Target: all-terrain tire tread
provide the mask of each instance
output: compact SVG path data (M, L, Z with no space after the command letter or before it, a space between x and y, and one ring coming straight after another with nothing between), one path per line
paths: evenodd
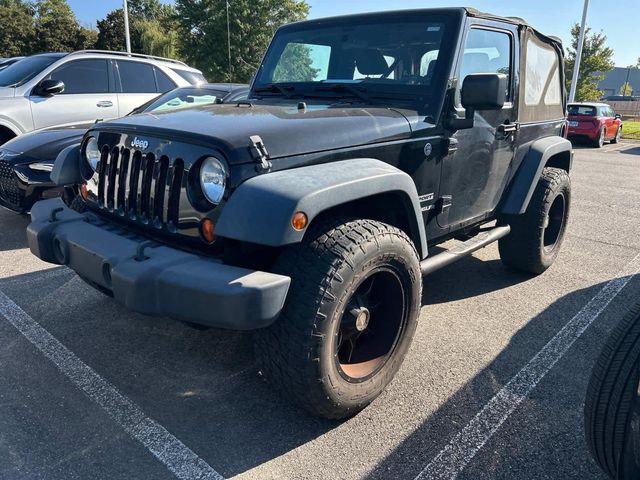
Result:
M507 266L535 274L541 273L549 267L543 263L540 254L540 247L544 233L543 225L547 211L550 207L556 194L556 190L564 185L567 190L567 196L570 197L570 178L568 173L563 169L551 167L545 167L540 179L532 196L528 207L524 214L507 216L500 220L511 225L511 233L500 240L498 244L501 259ZM567 198L567 215L563 229L566 228L569 212L569 198Z
M265 379L284 392L300 405L315 414L328 418L345 418L344 412L340 405L328 401L321 388L313 388L326 380L319 372L319 356L320 342L325 339L319 326L326 319L318 310L322 302L333 299L332 284L343 281L336 268L344 262L353 269L353 256L356 249L379 248L379 238L385 236L392 242L400 242L405 245L411 255L418 257L415 247L405 233L399 229L377 221L362 219L354 220L330 219L311 226L302 243L287 248L278 258L273 269L277 273L289 275L292 279L285 306L278 320L270 327L256 331L255 353ZM313 322L302 322L298 320L309 316L317 312Z

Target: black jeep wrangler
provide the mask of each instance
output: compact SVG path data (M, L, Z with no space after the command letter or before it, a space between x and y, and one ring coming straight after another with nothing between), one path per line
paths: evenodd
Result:
M255 345L261 373L311 412L334 419L355 414L380 394L401 365L417 327L424 276L497 240L504 264L539 275L554 262L563 239L570 203L571 143L565 139L565 102L562 46L558 40L538 33L519 18L502 18L462 8L377 13L307 21L284 26L277 31L252 84L249 100L235 104L198 107L171 113L142 114L95 125L78 145L68 147L58 158L51 178L59 185L78 184L81 195L70 209L57 198L36 203L27 235L32 252L45 261L70 267L89 283L132 310L208 326L256 331ZM431 247L451 239L460 240L456 247L430 256Z

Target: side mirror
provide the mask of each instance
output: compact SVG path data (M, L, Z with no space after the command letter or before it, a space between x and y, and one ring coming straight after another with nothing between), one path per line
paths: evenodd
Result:
M622 119L622 115L620 114L615 114L615 119Z
M42 81L34 90L34 94L41 96L50 96L62 93L65 89L65 83L59 80L48 79Z
M485 73L480 73L476 74L470 74L465 77L461 91L461 103L465 110L465 119L452 119L451 124L452 128L457 129L462 129L473 128L474 122L475 110L498 110L502 109L506 101L508 83L507 76L503 74Z
M498 110L502 109L506 101L507 87L507 76L503 74L471 74L466 77L463 83L461 95L461 102L463 107L468 110Z

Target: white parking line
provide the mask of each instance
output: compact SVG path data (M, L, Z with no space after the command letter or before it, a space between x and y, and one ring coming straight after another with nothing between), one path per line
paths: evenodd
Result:
M224 480L222 476L172 434L159 424L145 415L140 408L99 375L39 324L0 290L0 314L52 362L74 384L96 403L130 435L144 446L178 478L186 480L207 480L211 479Z
M640 253L614 278L610 281L560 330L476 415L438 454L422 471L414 480L426 480L453 479L457 477L471 460L543 378L563 356L574 343L622 290L640 271Z

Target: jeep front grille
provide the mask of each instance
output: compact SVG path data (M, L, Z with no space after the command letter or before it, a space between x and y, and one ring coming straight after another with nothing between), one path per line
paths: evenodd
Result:
M97 204L100 208L134 221L160 229L165 227L171 232L175 232L178 224L182 183L185 170L182 158L173 160L164 155L158 158L152 153L143 154L137 150L132 151L124 147L111 147L104 145L97 171L98 177Z
M16 206L21 206L24 194L23 191L19 188L18 183L12 168L11 164L4 160L0 160L0 199L9 204Z

